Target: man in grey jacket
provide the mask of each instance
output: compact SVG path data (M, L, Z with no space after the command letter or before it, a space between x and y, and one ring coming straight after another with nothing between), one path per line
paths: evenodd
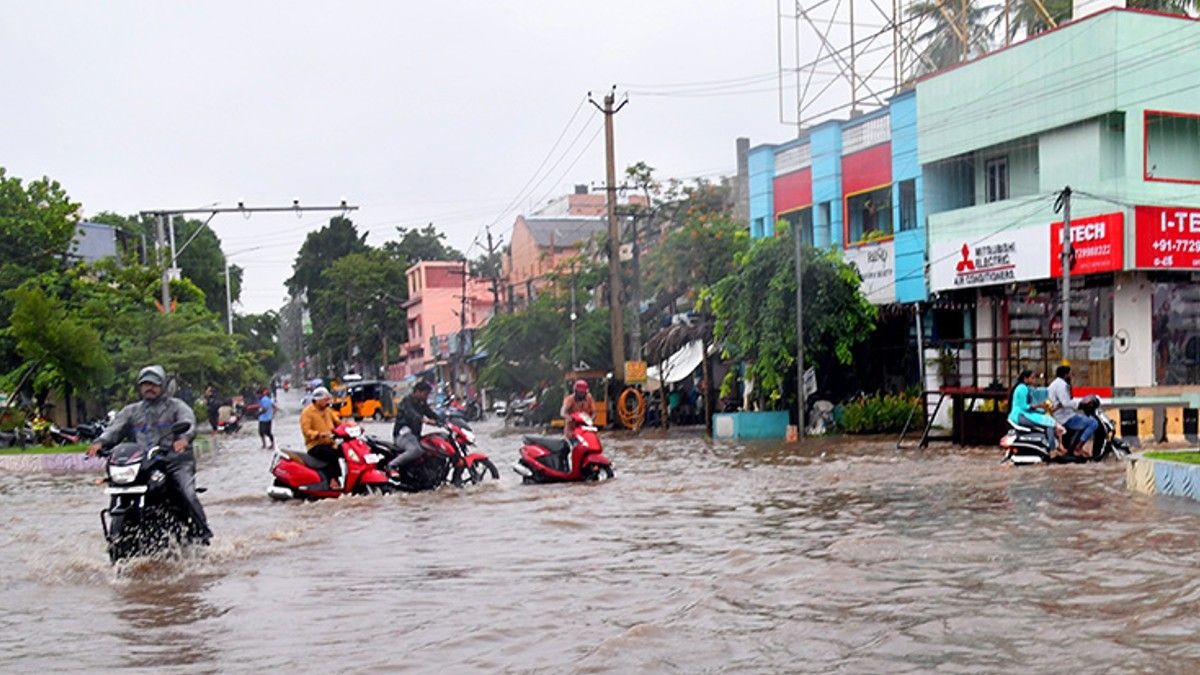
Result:
M195 459L190 447L191 440L196 434L195 412L180 399L164 396L165 371L161 366L152 365L141 369L137 379L137 386L142 400L124 407L88 451L89 456L95 456L101 449L113 446L126 437L143 447L153 447L165 436L169 436L174 423L185 422L190 425L188 430L174 439L166 464L168 476L184 502L199 530L199 534L206 543L212 534L195 489Z

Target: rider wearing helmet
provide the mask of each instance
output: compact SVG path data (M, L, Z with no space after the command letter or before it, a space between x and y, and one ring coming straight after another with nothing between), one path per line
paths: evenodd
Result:
M181 421L190 425L187 431L175 438L166 461L166 473L199 530L199 536L206 542L213 536L195 489L195 459L190 446L191 440L196 435L196 422L193 410L182 400L162 394L167 375L161 365L150 365L139 371L136 384L142 401L125 406L88 450L88 456L95 456L101 449L115 444L123 437L128 437L143 447L151 447L160 442L165 434L169 435L172 426Z
M564 418L564 435L568 440L572 437L575 427L572 417L574 413L582 413L593 419L595 415L595 403L590 393L587 381L580 379L574 383L573 391L565 396L559 413Z

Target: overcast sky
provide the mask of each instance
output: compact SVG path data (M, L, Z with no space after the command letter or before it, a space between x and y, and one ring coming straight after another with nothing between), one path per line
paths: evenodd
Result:
M580 103L589 89L600 93L616 82L632 99L616 119L618 167L643 159L665 177L732 173L735 137L749 135L754 143L786 140L795 132L780 123L771 73L776 69L775 0L734 1L654 0L467 2L6 2L1 29L0 165L24 179L47 175L60 181L88 213L202 205L335 203L343 198L363 208L352 217L376 244L392 236L395 226L434 222L459 248L467 248L484 225L499 219L497 234L508 234L516 211L569 190L573 183L600 183L604 176L599 114ZM255 312L280 306L292 261L306 232L319 227L329 215L226 216L212 222L232 260L248 269L242 309ZM508 214L504 208L520 193L576 110L575 120L542 172L546 177ZM666 85L738 79L741 84L725 83L698 96L659 96L651 91L682 91Z

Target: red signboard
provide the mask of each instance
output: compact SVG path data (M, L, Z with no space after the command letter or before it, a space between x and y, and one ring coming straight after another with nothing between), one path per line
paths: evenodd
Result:
M1070 229L1075 258L1071 273L1077 275L1116 271L1122 270L1124 261L1123 237L1124 212L1115 212L1072 220ZM1061 259L1062 251L1062 230L1063 222L1059 221L1051 225L1050 232L1051 275L1059 278L1062 273Z
M867 149L846 155L842 157L842 196L854 194L865 190L887 185L891 183L891 143L884 143Z
M1139 268L1200 269L1200 208L1143 206L1137 206L1135 210L1136 230L1135 264Z

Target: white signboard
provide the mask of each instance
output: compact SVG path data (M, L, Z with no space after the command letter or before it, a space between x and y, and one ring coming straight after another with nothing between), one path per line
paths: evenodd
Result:
M893 239L880 242L869 243L846 249L843 253L844 260L856 268L862 278L861 289L869 301L874 304L888 304L896 301L896 272Z
M1017 281L1050 278L1049 241L1045 224L1036 224L1002 231L989 237L966 235L960 238L946 238L930 243L930 287L935 291L1003 284Z

